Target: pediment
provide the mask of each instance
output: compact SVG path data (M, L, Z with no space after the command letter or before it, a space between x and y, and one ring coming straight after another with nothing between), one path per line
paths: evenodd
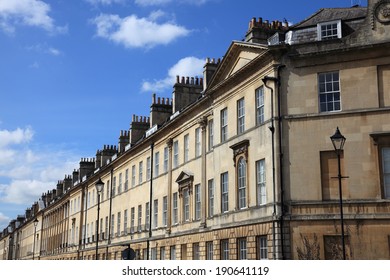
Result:
M193 180L193 174L189 172L183 171L182 171L176 180L176 183L181 184L179 185L184 184L190 182L194 181Z
M268 51L268 47L263 45L251 43L243 42L238 42L236 41L232 43L217 69L208 87L212 88L214 86L224 82L226 80L235 75L242 70L246 68L249 64L263 55Z
M249 63L258 56L258 54L249 52L247 51L241 51L236 59L233 66L230 71L225 78L227 78L235 73Z

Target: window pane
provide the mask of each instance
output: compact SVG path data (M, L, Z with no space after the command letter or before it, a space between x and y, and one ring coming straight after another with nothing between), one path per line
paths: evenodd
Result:
M242 238L238 239L238 258L239 260L243 260L247 259L247 245L246 238Z
M238 166L238 204L239 209L245 208L246 206L246 163L244 159L242 157L239 161Z
M265 160L261 160L256 162L256 166L257 186L257 202L260 206L261 205L266 203L266 192L265 165Z
M337 72L330 72L326 73L320 73L318 76L318 81L319 87L318 85L319 95L319 102L320 112L338 111L341 110L340 93L339 88L340 90L339 73Z
M264 123L264 89L265 88L261 87L257 89L255 94L256 96L256 119L257 125Z
M227 126L228 122L227 117L227 108L226 108L222 110L221 111L221 142L223 142L227 140Z
M221 248L221 260L229 260L229 240L227 239L223 239L225 240L221 240L220 246Z
M268 251L267 236L259 236L257 240L257 253L258 259L268 259Z
M331 83L327 83L326 86L326 91L331 92L329 91L333 91L333 88Z
M225 212L229 210L228 205L228 172L221 174L221 192L222 196L221 201L221 208L222 212Z

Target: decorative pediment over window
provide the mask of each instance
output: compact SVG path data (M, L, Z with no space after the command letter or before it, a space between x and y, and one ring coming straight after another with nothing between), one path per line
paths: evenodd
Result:
M191 190L192 185L194 176L193 175L192 173L188 172L182 171L176 180L176 184L177 182L179 185L179 192L183 191L181 190L187 187Z
M244 140L231 146L230 147L233 151L233 156L234 166L236 166L237 158L238 156L243 155L247 163L248 155L248 148L250 143L249 140Z

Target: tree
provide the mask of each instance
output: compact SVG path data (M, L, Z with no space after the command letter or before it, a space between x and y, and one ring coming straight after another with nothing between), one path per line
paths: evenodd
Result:
M318 242L318 239L316 234L314 234L313 240L312 244L310 241L307 236L303 236L301 233L300 235L303 246L303 248L297 247L296 248L298 255L298 259L301 260L319 260L320 258L320 246Z

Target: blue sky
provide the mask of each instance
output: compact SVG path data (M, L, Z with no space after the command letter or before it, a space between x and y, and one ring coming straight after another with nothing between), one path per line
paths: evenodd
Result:
M233 40L243 40L251 17L261 17L265 20L286 20L291 23L297 23L323 7L348 7L352 4L368 5L366 0L283 0L275 1L245 0L241 1L217 0L0 0L0 230L6 227L10 220L21 214L39 198L42 193L55 187L57 182L77 168L81 157L94 157L97 149L101 149L105 144L117 145L120 130L129 129L131 115L148 116L153 92L162 97L171 97L173 83L176 76L200 76L205 59L222 57Z

